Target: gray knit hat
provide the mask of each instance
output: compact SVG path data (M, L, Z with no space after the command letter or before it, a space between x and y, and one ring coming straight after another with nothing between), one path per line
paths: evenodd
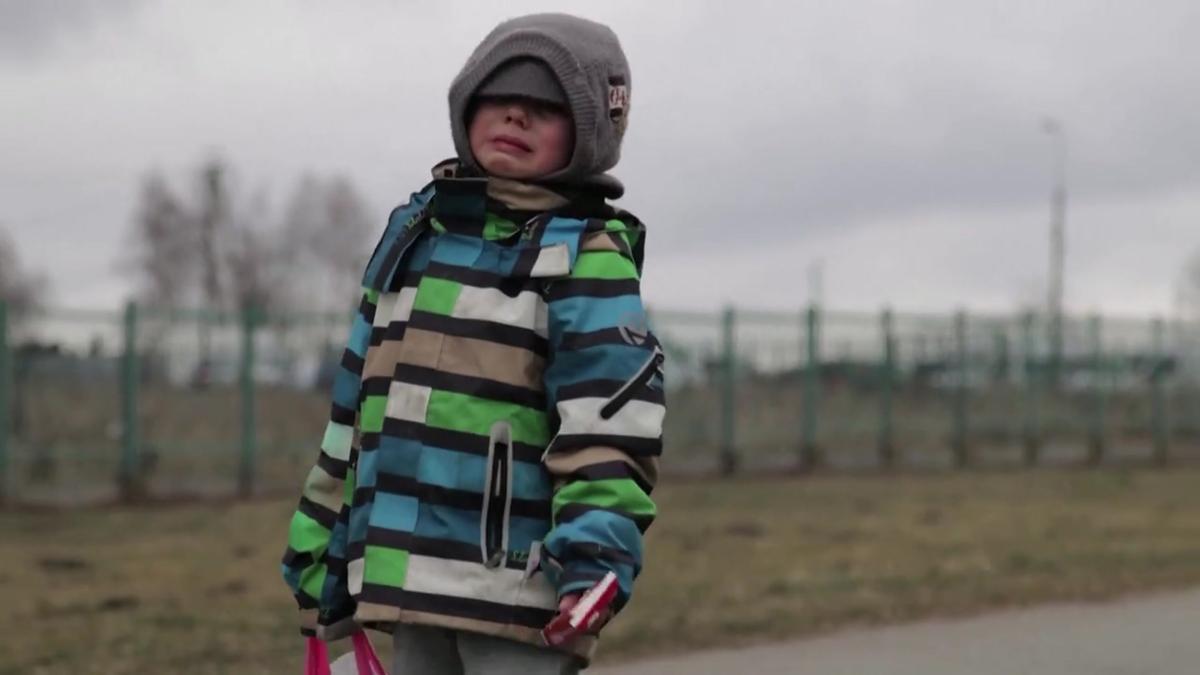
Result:
M478 168L470 149L466 118L471 98L480 93L480 88L498 69L516 59L537 59L549 66L565 94L575 126L575 147L568 166L543 180L567 183L589 179L615 166L620 156L620 146L628 121L631 80L628 64L615 32L602 24L565 14L535 14L508 20L496 27L477 47L450 86L449 99L452 131L458 158L467 165Z

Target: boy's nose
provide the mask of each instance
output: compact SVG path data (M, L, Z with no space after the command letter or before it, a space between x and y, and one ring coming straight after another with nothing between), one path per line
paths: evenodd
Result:
M528 114L522 106L516 104L508 106L506 113L506 121L516 124L523 128L527 126L528 122Z

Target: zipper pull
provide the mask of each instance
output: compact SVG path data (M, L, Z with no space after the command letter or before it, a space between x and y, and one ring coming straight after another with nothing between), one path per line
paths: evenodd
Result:
M664 357L663 351L656 345L650 357L637 373L624 384L608 401L599 412L601 419L606 420L610 419L634 397L636 388L647 386L654 374L661 374Z
M527 221L522 227L521 235L520 239L524 241L532 240L534 232L535 231L541 216L534 216Z

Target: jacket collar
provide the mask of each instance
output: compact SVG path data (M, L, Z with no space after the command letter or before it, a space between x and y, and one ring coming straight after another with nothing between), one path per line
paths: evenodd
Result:
M432 208L433 216L452 230L473 231L481 227L489 211L515 222L523 222L535 216L547 213L570 217L607 217L616 212L605 200L607 193L599 188L600 183L571 187L553 186L483 175L451 158L436 165L432 168L435 190Z

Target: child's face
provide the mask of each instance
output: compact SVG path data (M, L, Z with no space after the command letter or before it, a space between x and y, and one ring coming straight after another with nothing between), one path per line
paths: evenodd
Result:
M468 131L471 150L476 161L487 174L511 179L530 179L548 175L566 166L573 150L573 125L570 116L558 108L530 98L483 98L478 104Z

